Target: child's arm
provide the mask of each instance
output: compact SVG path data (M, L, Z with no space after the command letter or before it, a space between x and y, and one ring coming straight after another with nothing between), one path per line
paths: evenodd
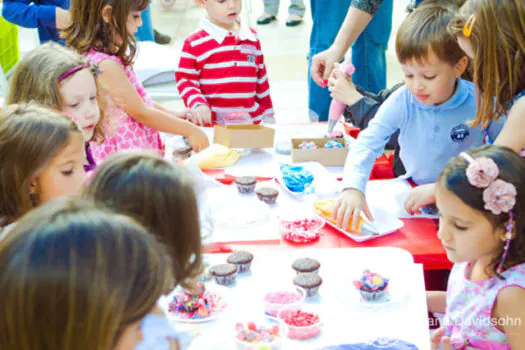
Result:
M202 125L211 124L211 107L207 101L200 88L200 79L196 56L192 52L192 48L190 42L186 40L183 47L178 67L176 71L175 76L177 83L177 89L186 106L194 112L195 116L194 122Z
M334 209L334 215L340 227L347 227L350 217L353 217L352 224L354 228L357 223L357 219L360 215L361 210L368 208L364 197L365 190L375 159L381 156L387 141L394 132L402 127L405 119L406 95L409 92L405 89L400 89L393 94L388 100L383 103L375 117L370 123L367 129L363 130L359 135L357 141L351 145L345 165L343 180L343 184L345 189L339 199ZM365 213L370 220L372 218L368 209Z
M153 104L155 108L160 110L166 113L182 119L187 119L188 115L191 112L187 109L177 110L171 110L165 107L161 104L157 102L154 101Z
M33 28L44 26L61 29L65 28L69 23L70 19L70 15L68 11L54 5L41 5L35 4L33 0L19 0L15 1L4 1L2 9L2 15L6 20L22 27Z
M198 127L188 122L170 115L154 107L150 107L146 105L136 90L131 84L119 63L112 60L105 60L100 63L100 67L102 71L99 78L100 82L109 94L114 102L134 119L143 124L158 131L181 135L186 137L194 150L198 151L205 148L209 145L208 139L204 132Z
M257 73L256 100L260 107L263 111L263 117L269 119L273 118L274 114L273 104L271 98L270 93L270 89L266 67L264 61L264 57L261 53L260 62L258 62ZM263 52L259 41L257 41L257 49Z
M509 341L510 348L515 349L525 349L525 291L523 288L516 286L509 286L500 291L499 295L497 297L492 316L494 320L501 321L496 324L503 330Z
M525 146L525 134L516 131L523 129L523 125L525 125L525 96L517 100L509 112L507 120L502 129L494 144L496 145L508 147L519 153Z
M427 302L427 307L429 312L434 313L440 313L444 314L446 311L446 292L442 291L428 291L426 292Z

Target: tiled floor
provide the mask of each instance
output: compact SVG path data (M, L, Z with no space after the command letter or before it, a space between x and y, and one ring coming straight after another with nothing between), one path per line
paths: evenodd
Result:
M279 123L304 122L308 121L307 96L307 56L311 26L311 15L308 8L305 17L304 23L297 27L290 28L285 26L288 0L281 1L280 12L278 20L268 25L260 26L255 24L256 19L263 11L262 0L243 0L244 2L252 1L252 9L250 17L250 21L259 34L261 40L270 81L272 97L276 111L276 118ZM195 4L193 0L176 0L172 9L162 9L158 0L154 0L152 7L153 11L153 21L157 29L163 33L168 34L173 38L172 47L177 50L181 48L185 37L196 29L204 11ZM394 5L394 27L387 54L388 84L390 86L403 79L395 55L394 48L395 32L405 17L405 10L408 0L395 0ZM36 41L32 31L26 30L20 30L20 45L22 54L34 47ZM172 108L179 108L183 107L182 100L162 102ZM307 7L309 7L309 1L305 0ZM245 6L245 15L248 15Z

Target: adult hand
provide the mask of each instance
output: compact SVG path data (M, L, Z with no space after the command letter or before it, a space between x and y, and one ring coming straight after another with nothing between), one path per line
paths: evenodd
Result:
M322 87L326 87L328 80L336 62L339 62L343 57L344 53L342 53L336 48L332 46L332 47L313 56L312 59L311 69L310 73L313 79L318 85Z

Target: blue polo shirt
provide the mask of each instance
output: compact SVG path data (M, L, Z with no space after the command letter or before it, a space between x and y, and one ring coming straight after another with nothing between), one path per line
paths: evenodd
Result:
M424 184L436 182L438 176L450 158L458 155L462 152L482 145L485 134L493 141L502 127L496 123L484 131L481 127L470 127L468 122L474 120L476 112L475 86L471 83L458 78L457 89L448 100L439 105L426 105L420 102L403 86L396 91L382 104L377 113L366 129L361 132L356 142L351 145L346 161L343 180L345 188L356 188L364 193L375 159L381 155L388 140L396 130L400 129L399 144L401 149L400 157L406 169L406 173L402 178L411 178L417 184Z
M69 9L70 4L70 0L3 0L2 16L8 21L22 27L33 28L38 28L39 37L41 43L52 41L58 42L63 44L65 42L60 39L59 33L56 27L56 8Z

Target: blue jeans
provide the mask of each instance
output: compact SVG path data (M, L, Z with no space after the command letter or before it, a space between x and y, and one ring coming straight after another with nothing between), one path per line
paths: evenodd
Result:
M352 48L352 61L357 70L353 76L353 81L368 91L377 93L386 87L386 58L385 53L391 31L393 0L385 0L378 11L365 29L357 39ZM316 54L329 48L333 43L350 7L351 0L310 0L313 24L310 40L308 79L310 121L327 121L331 99L328 89L319 87L310 76L311 58Z
M138 28L138 30L135 36L138 41L154 41L154 35L152 22L151 9L149 5L148 8L142 12L141 16L142 20L142 26Z

